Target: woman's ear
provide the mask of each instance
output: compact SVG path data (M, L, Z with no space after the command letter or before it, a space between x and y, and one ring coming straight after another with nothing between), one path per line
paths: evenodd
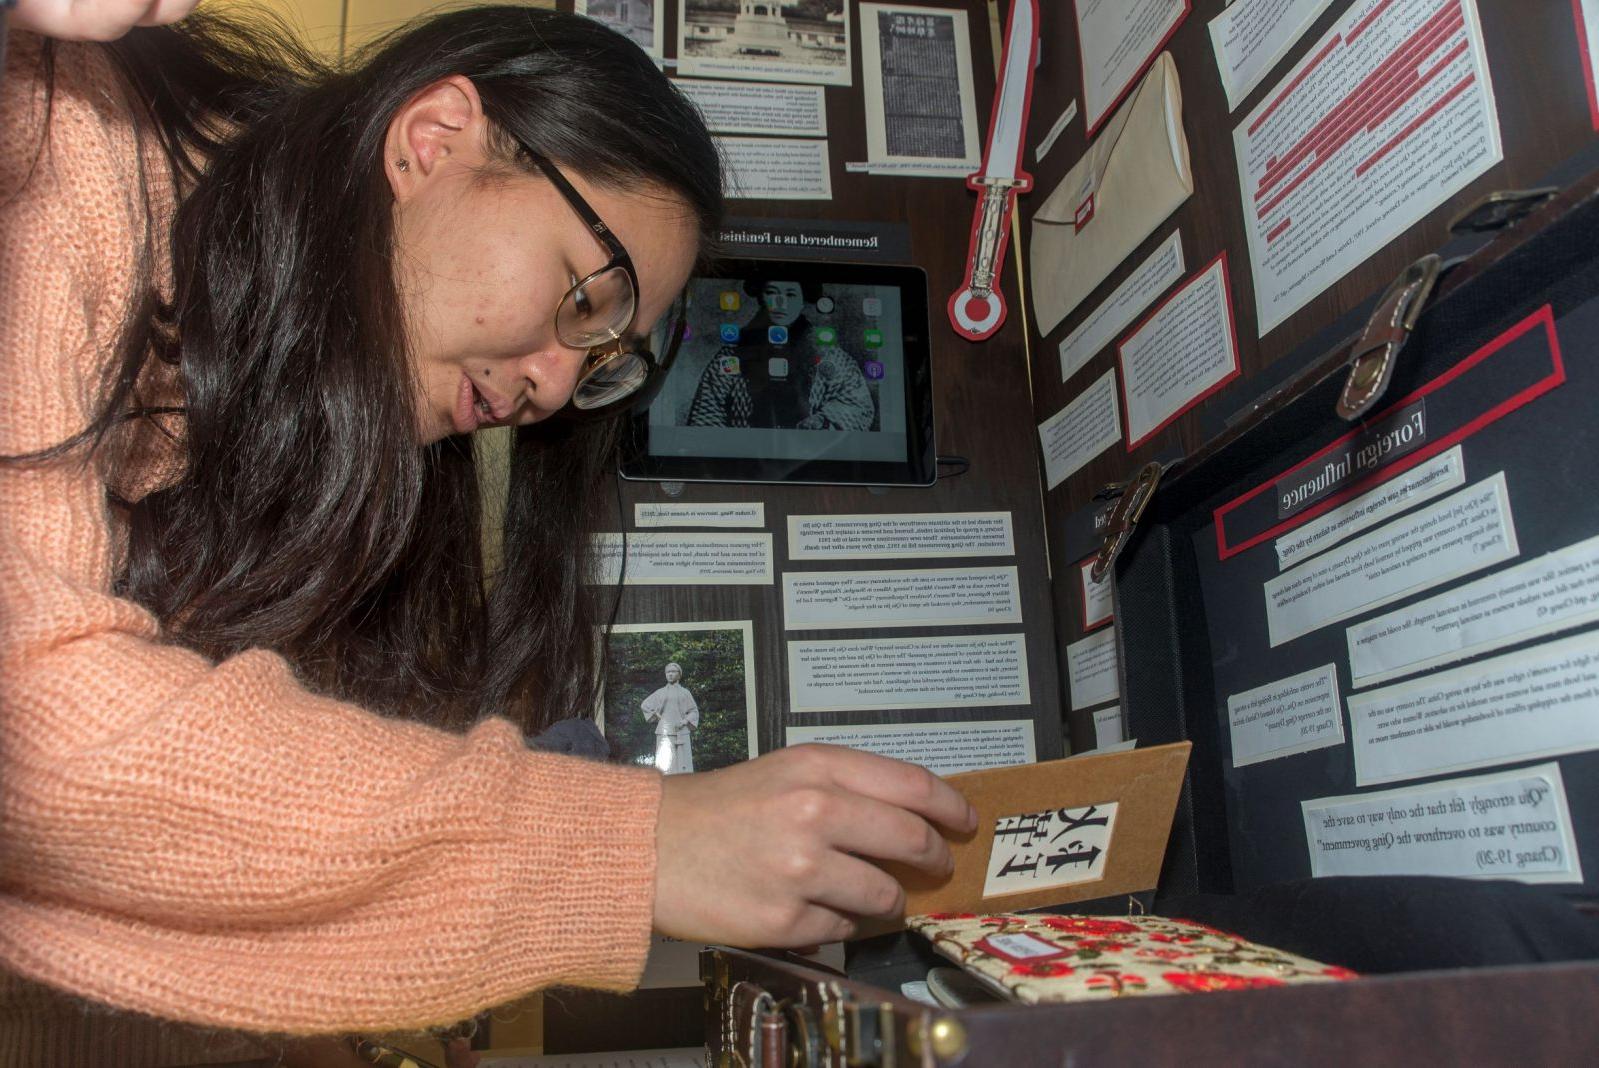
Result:
M391 120L385 139L385 172L396 200L404 201L439 175L462 167L475 168L486 162L486 124L480 95L470 79L462 75L453 75L432 84L412 96Z

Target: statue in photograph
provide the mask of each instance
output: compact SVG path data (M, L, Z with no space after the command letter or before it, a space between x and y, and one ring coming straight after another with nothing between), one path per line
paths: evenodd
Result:
M666 664L664 671L667 683L650 694L640 705L646 720L655 724L657 744L656 767L664 774L690 773L694 770L691 746L691 731L699 725L699 709L690 691L681 684L682 668L675 662Z

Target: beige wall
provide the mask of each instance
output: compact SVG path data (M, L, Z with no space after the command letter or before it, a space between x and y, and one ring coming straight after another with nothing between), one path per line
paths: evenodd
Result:
M383 32L396 28L415 16L431 11L469 5L473 0L210 0L235 8L268 10L282 18L329 59L341 58ZM529 6L554 8L556 0L504 0L525 3Z

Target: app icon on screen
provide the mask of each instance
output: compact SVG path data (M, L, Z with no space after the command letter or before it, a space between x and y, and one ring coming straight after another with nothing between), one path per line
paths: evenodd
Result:
M787 378L789 374L789 362L787 358L779 357L774 357L768 360L768 374L770 378L777 379Z
M734 356L726 356L719 359L719 369L723 374L732 375L739 374L741 369L739 357Z
M869 328L864 331L863 337L865 346L870 349L874 349L882 347L883 343L883 335L881 330L876 328Z
M768 329L768 342L773 345L786 345L789 340L789 331L786 326L772 325Z
M869 317L876 317L881 315L882 311L882 304L879 298L871 297L863 299L862 306L863 314Z
M829 314L834 311L835 305L833 298L826 296L821 296L816 302L815 306L817 311L822 314Z
M739 340L739 329L736 324L724 323L719 326L719 335L722 342L727 343L737 343Z
M884 376L884 366L880 361L872 360L866 360L863 366L863 371L866 378L872 380L881 380Z
M741 306L741 295L736 291L722 291L719 296L719 306L722 311L738 311Z
M829 345L835 344L837 340L837 332L835 328L823 326L818 328L816 334L818 343Z

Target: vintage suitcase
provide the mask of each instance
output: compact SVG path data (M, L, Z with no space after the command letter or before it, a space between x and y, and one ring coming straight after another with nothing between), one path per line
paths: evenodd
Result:
M1303 803L1408 778L1367 765L1357 779L1352 744L1306 747L1294 756L1255 764L1234 751L1227 699L1258 677L1283 678L1312 664L1336 665L1340 693L1350 693L1354 656L1345 654L1347 618L1305 630L1286 615L1270 619L1261 590L1278 572L1275 538L1306 527L1283 509L1355 498L1427 463L1463 463L1465 487L1498 478L1498 501L1514 513L1518 550L1382 608L1419 602L1599 535L1599 496L1592 489L1599 452L1599 173L1572 181L1559 195L1495 199L1467 223L1503 227L1463 259L1419 263L1348 327L1345 338L1284 362L1291 372L1190 457L1140 472L1079 523L1084 556L1101 541L1114 575L1125 733L1143 745L1189 740L1194 748L1155 902L1233 902L1238 933L1342 965L1339 932L1358 929L1362 907L1381 925L1394 916L1356 888L1340 917L1298 916L1303 938L1279 923L1269 935L1249 930L1252 896L1287 883L1337 896L1341 886L1411 894L1447 913L1456 907L1450 887L1481 891L1480 880L1315 880ZM1395 930L1373 936L1387 972L1340 983L1074 1004L936 1009L902 997L883 953L917 966L905 944L852 955L851 977L818 971L784 955L713 949L702 956L709 1063L739 1065L1297 1064L1591 1064L1599 1053L1599 960L1561 960L1592 952L1599 873L1599 751L1530 745L1526 753L1437 753L1438 771L1408 774L1413 785L1533 766L1563 784L1574 872L1548 888L1508 887L1501 919L1514 930L1523 895L1579 925L1525 958L1558 962L1446 969L1443 963L1479 959ZM1490 648L1429 661L1459 668L1592 632L1599 617L1549 605L1566 620ZM1572 860L1490 845L1473 853L1482 874ZM1365 472L1318 488L1308 465L1338 462L1369 445ZM1364 851L1383 851L1382 835L1366 832ZM1098 903L1098 912L1129 908L1127 900ZM1428 759L1425 738L1407 759Z

